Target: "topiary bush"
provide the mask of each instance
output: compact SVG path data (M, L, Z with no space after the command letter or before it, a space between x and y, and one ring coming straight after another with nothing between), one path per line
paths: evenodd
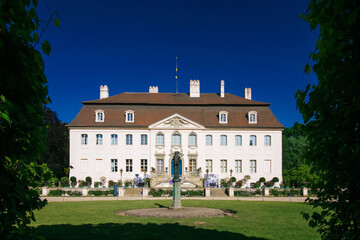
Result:
M61 189L57 189L55 190L50 190L49 192L49 196L62 196L63 191Z
M72 176L71 178L70 176L71 186L75 187L76 185L77 180L75 176Z
M241 188L243 184L243 182L244 181L240 180L236 182L235 186L239 188Z
M92 184L92 178L89 176L87 176L85 180L87 184L87 186L91 186Z
M266 182L266 179L263 177L262 176L259 180L260 183L262 183Z
M113 187L115 183L114 182L113 180L109 180L108 183L108 187Z
M61 186L64 187L69 187L69 178L67 177L62 177L61 180Z

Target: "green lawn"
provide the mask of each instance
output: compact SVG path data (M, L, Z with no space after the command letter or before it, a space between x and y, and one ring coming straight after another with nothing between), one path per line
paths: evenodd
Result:
M218 218L200 218L178 219L125 217L113 214L114 211L126 209L160 207L158 205L171 206L172 200L142 200L135 201L100 201L78 202L56 202L50 203L43 209L36 212L37 222L31 224L47 239L121 239L183 239L187 240L194 239L220 239L224 240L237 239L255 240L262 239L284 239L288 240L305 239L321 239L315 229L310 228L300 214L301 211L311 211L311 207L306 203L273 202L224 201L212 200L183 200L181 205L228 209L238 211L235 215Z

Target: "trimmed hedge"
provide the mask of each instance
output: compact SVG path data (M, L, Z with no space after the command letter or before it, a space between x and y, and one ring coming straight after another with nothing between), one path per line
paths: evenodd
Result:
M90 195L93 194L91 195L98 196L106 196L111 195L113 194L113 190L91 190L87 193Z

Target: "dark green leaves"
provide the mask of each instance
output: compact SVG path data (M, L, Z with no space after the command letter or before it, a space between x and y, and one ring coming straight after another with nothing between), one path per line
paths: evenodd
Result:
M57 16L54 21L54 24L58 27L60 27L60 22Z
M46 40L42 43L42 47L41 45L43 51L46 55L50 55L49 54L51 50L51 47L48 41Z

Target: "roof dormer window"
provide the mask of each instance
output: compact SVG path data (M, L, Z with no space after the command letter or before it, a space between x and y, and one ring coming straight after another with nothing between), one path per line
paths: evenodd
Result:
M257 124L257 112L255 111L250 111L248 114L249 125L250 124Z
M125 122L134 122L134 111L132 110L127 110L125 113Z
M104 122L105 115L103 110L96 110L95 113L95 122Z
M224 111L220 111L222 112L219 112L219 123L222 124L227 124L228 122L228 112Z

